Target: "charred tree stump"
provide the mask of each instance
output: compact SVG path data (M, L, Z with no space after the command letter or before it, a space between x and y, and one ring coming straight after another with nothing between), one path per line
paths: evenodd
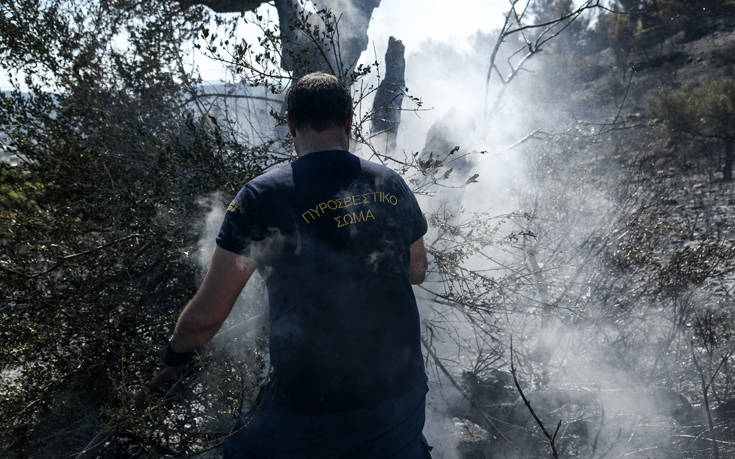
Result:
M385 76L378 87L373 104L373 116L371 126L371 133L385 138L385 151L389 154L395 150L397 133L400 121L401 109L404 94L405 82L405 47L401 41L391 36L389 40L385 58Z

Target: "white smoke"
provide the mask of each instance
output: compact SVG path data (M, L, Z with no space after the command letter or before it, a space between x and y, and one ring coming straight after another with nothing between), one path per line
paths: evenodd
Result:
M533 132L562 132L572 121L565 102L555 101L546 87L541 55L533 58L519 76L505 87L494 77L486 97L485 89L490 53L497 34L482 31L462 40L446 41L426 40L417 45L401 35L401 27L384 32L384 24L371 23L371 44L362 61L382 60L389 33L407 44L406 83L411 95L421 97L424 106L417 111L406 98L398 132L396 158L403 159L423 150L428 137L439 125L449 148L459 146L458 155L469 153L470 172L455 171L448 185L461 185L470 174L479 173L478 180L459 191L440 187L423 188L418 198L424 212L430 215L443 212L449 194L455 210L462 209L454 223L471 221L474 212L499 218L485 220L492 226L502 216L517 214L498 226L494 240L477 249L484 253L469 256L463 266L469 270L496 270L502 277L503 267L531 262L519 258L524 251L508 248L508 238L514 231L533 230L533 236L520 236L521 242L539 246L534 264L549 286L548 295L558 294L557 285L571 285L566 297L577 298L579 318L561 322L553 314L564 317L566 313L554 311L551 318L541 305L543 292L529 289L527 304L496 320L504 321L499 339L506 341L510 334L517 336L516 351L521 350L523 358L548 359L549 374L526 376L546 379L543 384L563 393L596 394L597 417L604 413L595 444L599 451L616 444L621 435L633 435L635 421L654 418L673 405L658 392L644 389L646 383L637 370L611 358L610 336L631 339L611 324L603 325L607 307L598 300L601 294L593 291L594 269L601 260L583 247L591 237L606 234L615 223L617 206L612 195L615 187L593 187L574 175L573 168L558 177L557 183L538 181L529 170L537 149L549 148L541 142L519 142ZM443 324L432 331L433 350L457 382L483 350L475 341L483 335L456 306L438 301L419 287L415 289L423 322ZM457 444L470 424L452 417L452 407L465 402L441 369L429 364L430 387L425 433L436 457L458 458ZM641 317L643 337L629 350L645 359L653 354L653 343L663 339L669 324ZM425 240L437 250L449 250L457 240L446 242L443 228L430 227ZM423 287L441 292L441 279L431 274ZM375 12L373 22L392 11L386 2ZM494 367L507 371L507 356ZM359 155L370 158L371 150L356 148ZM654 435L661 435L667 428L659 422ZM570 419L564 419L564 429L574 426ZM591 148L580 140L579 151ZM569 259L563 263L558 259L559 252ZM589 283L569 281L579 276ZM519 279L519 285L539 282ZM609 170L609 177L616 177L620 171ZM577 90L566 80L569 93ZM530 415L524 411L520 414L530 421ZM633 354L621 357L630 362ZM554 75L556 83L565 78ZM433 151L440 156L448 151ZM577 322L591 321L594 326ZM505 62L501 52L498 62ZM601 111L600 118L610 115Z
M249 336L253 342L266 322L265 317L267 313L267 300L265 290L265 284L260 273L256 270L251 276L243 289L234 305L231 313L223 324L218 335L213 340L218 349L229 350L227 341L239 336ZM207 197L200 199L199 204L205 214L203 221L195 259L200 269L202 277L206 273L216 246L216 239L225 214L226 207L221 193L215 193ZM238 349L243 349L241 345Z
M485 212L495 216L518 211L521 205L519 190L528 188L524 164L515 151L499 152L538 127L527 117L519 94L509 91L504 94L503 113L494 113L488 116L485 98L485 83L487 62L494 36L478 33L453 43L427 40L417 46L407 48L405 82L410 94L421 98L424 106L417 110L405 100L397 137L397 150L394 154L399 158L410 158L414 152L432 151L435 157L445 157L449 151L436 151L435 147L459 147L446 166L455 169L443 185L456 188L431 187L425 190L429 193L417 196L422 209L428 215L440 213L447 207L452 211L461 211L460 219L474 212ZM427 418L424 433L433 448L433 458L460 458L457 446L469 424L452 417L451 408L464 402L463 397L443 372L431 363L432 358L427 355L430 390L427 397ZM434 322L439 320L447 326L430 337L434 350L457 381L462 369L470 365L471 356L464 351L472 346L475 332L464 316L451 306L434 302L433 297L420 288L414 288L423 322ZM442 249L441 234L431 224L424 240L437 249ZM436 275L429 275L423 286L435 291L441 291L441 279ZM444 139L446 145L424 145L433 137ZM464 183L472 174L479 174L477 182L464 187ZM374 18L381 18L381 9L390 7L382 4ZM370 158L370 152L358 149L358 154ZM403 40L400 30L389 32ZM385 44L373 43L372 47L384 49ZM471 263L482 266L482 260L475 259ZM501 260L505 254L495 254ZM498 93L492 91L490 99Z

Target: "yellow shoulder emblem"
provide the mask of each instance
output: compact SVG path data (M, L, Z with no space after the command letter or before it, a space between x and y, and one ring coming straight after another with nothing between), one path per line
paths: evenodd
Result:
M227 211L232 212L236 212L236 211L240 213L245 214L245 209L237 202L236 201L232 201L229 205L227 209Z

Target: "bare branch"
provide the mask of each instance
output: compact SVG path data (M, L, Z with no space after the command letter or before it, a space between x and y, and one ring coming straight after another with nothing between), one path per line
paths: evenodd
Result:
M690 343L691 354L693 362L699 374L701 381L701 386L708 423L715 459L719 459L720 457L718 444L716 439L708 395L709 386L706 382L703 369L701 367L696 357L693 340Z
M40 272L29 274L21 272L1 266L0 269L13 274L30 279L34 279L47 274L55 270L60 267L65 263L70 260L86 255L99 251L133 238L142 237L142 235L137 233L132 234L91 249L62 257L56 264Z
M552 451L552 456L555 458L559 458L555 442L558 431L561 424L561 419L558 423L553 436L549 434L542 422L535 412L520 386L517 376L514 360L512 336L510 337L510 360L511 372L514 382L514 384L527 408L541 430L548 440Z
M515 447L512 441L504 435L496 426L495 422L508 424L500 419L492 419L487 415L483 409L476 405L473 401L465 392L441 361L427 341L422 336L422 343L424 347L433 359L437 366L448 379L455 388L470 405L487 423L493 429L495 434Z

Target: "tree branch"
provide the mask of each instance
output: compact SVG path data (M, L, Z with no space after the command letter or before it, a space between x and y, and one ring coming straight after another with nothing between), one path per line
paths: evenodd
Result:
M33 279L47 274L62 266L65 263L70 260L86 255L105 249L109 247L133 238L142 237L142 234L135 233L124 237L85 251L69 255L63 257L54 265L42 271L30 274L25 273L1 266L0 269L13 274L29 279Z
M504 435L497 427L494 421L478 406L474 402L465 392L448 370L441 362L439 358L427 342L423 336L421 339L424 347L433 359L437 366L448 379L455 388L470 405L487 423L499 437L515 447L512 441ZM495 421L506 423L504 421L498 420Z
M549 434L542 422L536 414L535 412L520 386L519 382L517 378L516 369L514 363L513 344L511 335L510 344L510 359L511 373L516 387L524 403L532 416L548 440L552 451L552 455L555 459L559 457L556 448L555 442L558 431L561 425L561 419L559 420L553 436Z
M715 459L720 459L719 449L715 434L709 401L708 392L709 386L706 382L703 370L700 365L696 357L693 340L690 343L691 354L693 362L700 376L701 382L701 386L708 423L708 425L712 442Z

